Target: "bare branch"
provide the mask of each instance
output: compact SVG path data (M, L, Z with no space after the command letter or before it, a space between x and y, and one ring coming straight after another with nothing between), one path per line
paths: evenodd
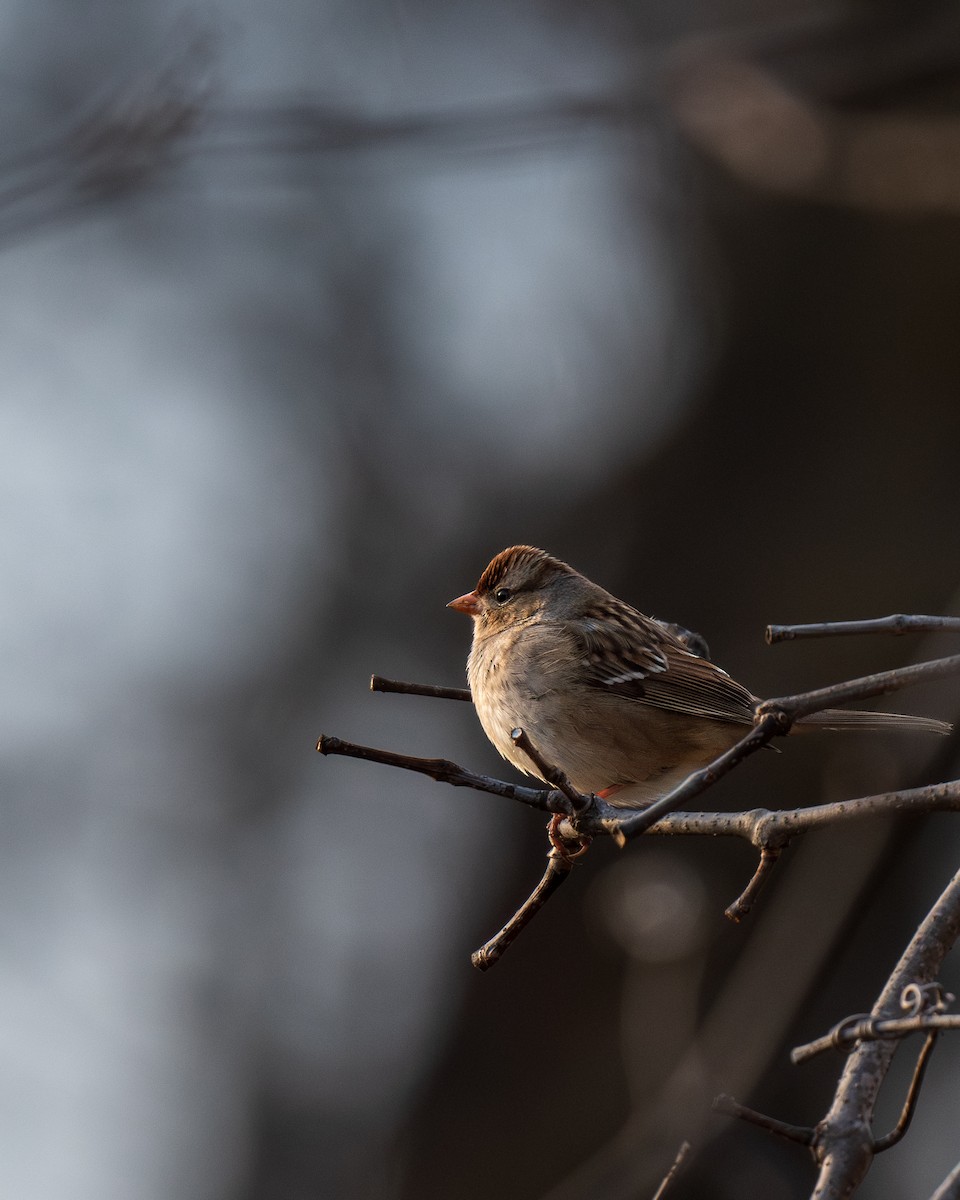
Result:
M960 674L960 655L955 655L877 673L812 691L791 696L766 700L758 706L758 717L770 712L779 713L791 723L801 717L833 706L871 698L907 687Z
M570 803L561 792L511 784L468 771L447 759L428 759L400 754L350 742L331 736L321 735L315 748L323 755L340 755L380 763L384 765L428 775L438 781L488 792L515 800L542 811L570 815Z
M742 893L725 911L724 915L736 924L750 912L756 897L772 872L782 852L781 847L762 846L758 863L753 876Z
M791 1061L795 1064L800 1064L831 1049L845 1050L858 1041L897 1040L916 1032L937 1033L949 1030L960 1030L960 1014L923 1014L878 1022L868 1015L847 1018L826 1035L791 1051Z
M956 998L938 983L932 982L924 984L910 983L901 992L900 1005L905 1015L899 1019L879 1020L871 1014L862 1014L846 1018L837 1024L827 1035L808 1044L797 1048L791 1053L791 1060L796 1064L807 1060L830 1048L848 1050L857 1041L885 1039L896 1040L910 1033L921 1031L929 1033L951 1028L960 1028L960 1017L950 1017L946 1015L949 1006Z
M523 751L532 762L543 779L565 795L569 801L574 814L578 816L585 813L592 808L595 797L580 792L574 788L565 774L558 768L547 762L532 743L523 728L516 728L511 733L511 739L518 748Z
M408 694L463 701L472 702L472 695L469 689L423 684L389 679L373 674L370 681L370 690L374 692Z
M784 729L781 716L773 712L758 715L757 724L734 746L705 767L693 773L680 785L645 809L628 816L608 822L608 831L621 846L630 839L646 832L666 815L675 811L710 787L750 755L769 743L775 735L789 731L789 722Z
M867 676L805 693L766 700L758 706L754 728L734 746L705 767L691 774L684 782L647 808L613 824L609 831L620 844L645 832L665 815L678 809L711 786L745 759L771 741L774 736L788 734L795 720L835 705L869 698L919 683L960 674L960 654Z
M782 848L795 836L837 824L876 816L941 811L960 811L960 779L925 787L885 793L801 809L783 810L752 809L741 812L679 812L660 818L650 831L658 836L724 836L744 838L760 850ZM454 786L465 786L517 801L538 810L566 816L572 836L612 834L623 812L595 796L591 798L591 811L575 815L571 801L558 789L545 789L513 784L468 770L449 760L405 755L322 735L316 745L320 754L352 757L422 774Z
M762 1128L771 1133L802 1145L809 1146L814 1142L815 1132L812 1128L796 1126L783 1122L742 1105L731 1096L723 1093L714 1098L713 1107L715 1111L741 1119Z
M830 1109L817 1127L814 1149L820 1168L818 1183L813 1195L819 1200L851 1195L868 1170L875 1152L871 1124L877 1097L898 1043L881 1040L859 1043L847 1060ZM887 1020L897 1014L904 988L911 984L922 986L935 980L946 955L960 936L960 875L959 871L950 882L922 923L891 974L871 1013L878 1020Z
M517 912L497 934L471 955L471 962L478 970L485 971L497 963L509 947L557 889L568 877L575 864L573 858L562 855L555 848L549 854L545 873L534 891Z
M960 617L950 617L895 614L886 617L873 619L787 625L767 625L765 632L765 641L770 645L791 640L822 637L880 633L899 635L909 632L960 631Z
M927 1036L917 1060L909 1089L897 1125L888 1134L874 1141L873 1149L874 1154L882 1153L900 1141L907 1131L912 1120L929 1059L939 1035L935 1030Z
M729 814L702 814L717 819L702 831L745 837L759 848L783 846L795 836L836 825L871 817L940 811L960 811L960 779L918 788L901 790L798 809L773 811L761 809ZM687 832L686 828L671 828L673 823L664 823L664 828L657 827L657 833ZM682 814L677 814L676 824L680 826Z

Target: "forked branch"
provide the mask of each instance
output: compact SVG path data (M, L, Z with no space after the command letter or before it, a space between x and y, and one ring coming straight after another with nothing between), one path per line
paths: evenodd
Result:
M596 796L579 793L556 766L545 759L523 729L514 730L512 736L550 788L513 784L470 771L449 760L418 758L321 735L316 749L324 754L340 754L424 774L442 782L497 794L554 815L550 835L554 847L544 876L529 898L502 930L473 956L474 964L485 970L497 960L570 872L573 860L569 848L579 843L584 850L592 837L605 833L621 844L650 831L661 835L702 834L737 836L750 840L760 853L757 869L741 895L725 911L736 922L747 913L790 839L811 829L879 813L960 808L960 781L785 812L702 813L677 812L775 737L787 734L798 719L836 705L866 699L922 682L960 675L960 654L884 672L800 694L768 700L758 705L754 724L738 743L645 810L623 810ZM953 628L958 619L896 616L869 622L847 622L832 626L770 626L767 632L768 641L835 632L901 632L907 628ZM392 680L373 675L370 690L469 701L470 690Z
M521 728L511 734L549 787L520 786L473 773L446 759L423 759L321 736L316 747L321 753L346 755L428 775L439 781L500 795L553 815L553 845L543 877L530 897L499 933L473 955L473 964L484 971L496 962L573 869L574 861L564 845L605 833L621 844L641 834L736 836L750 841L761 852L757 869L741 896L726 912L735 921L747 912L789 840L814 829L880 814L960 810L960 780L829 804L778 812L759 809L737 813L677 811L775 737L788 733L796 720L833 706L866 699L920 683L960 675L960 654L872 675L805 693L769 700L758 705L754 725L735 746L644 811L617 809L599 796L580 794L554 765L545 760ZM927 1064L940 1030L960 1027L960 1018L922 1006L905 1015L896 1008L906 989L926 996L945 956L960 935L960 877L958 873L926 917L890 977L871 1013L842 1022L830 1035L794 1052L795 1062L831 1046L851 1047L831 1108L815 1128L793 1126L748 1109L729 1097L718 1097L717 1108L812 1148L821 1169L814 1200L851 1195L876 1155L901 1140L912 1118ZM891 1133L874 1139L871 1124L877 1096L899 1039L916 1030L927 1033L900 1118ZM767 627L767 642L837 634L960 629L960 618L896 616L876 620L825 625ZM471 700L468 690L406 683L373 676L371 689L459 700ZM937 1196L950 1194L952 1175Z

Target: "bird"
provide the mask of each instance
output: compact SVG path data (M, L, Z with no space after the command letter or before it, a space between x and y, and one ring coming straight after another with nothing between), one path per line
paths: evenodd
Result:
M534 546L516 545L499 552L483 571L474 590L449 602L448 607L473 617L473 639L466 670L471 694L483 731L502 756L522 772L543 779L542 772L510 735L521 728L544 763L559 769L579 792L598 796L617 809L644 809L737 743L754 723L760 699L709 659L705 641L681 626L648 617L559 559ZM949 723L914 715L831 709L800 718L793 730L923 731L947 734Z

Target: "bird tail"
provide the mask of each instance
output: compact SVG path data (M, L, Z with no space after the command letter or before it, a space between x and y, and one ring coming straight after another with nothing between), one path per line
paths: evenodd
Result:
M894 731L903 732L928 732L947 736L954 726L947 722L921 716L882 712L835 709L829 709L802 717L796 724L802 728L836 731L856 730L866 732Z

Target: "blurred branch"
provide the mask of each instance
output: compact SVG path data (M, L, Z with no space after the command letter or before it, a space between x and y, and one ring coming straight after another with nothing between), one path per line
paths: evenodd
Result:
M583 129L630 127L649 120L656 110L653 100L637 88L627 88L588 95L557 94L534 102L491 104L469 108L439 108L421 113L376 115L355 112L308 95L288 98L266 95L215 110L207 127L208 140L199 148L213 152L351 152L395 146L476 153L509 152L547 144L558 137L568 137Z
M169 61L116 84L60 132L25 151L0 159L0 240L21 235L159 182L171 169L188 158L237 162L246 156L293 155L318 159L334 154L384 151L396 146L473 154L519 152L600 128L633 128L649 122L655 106L649 96L634 88L589 95L555 95L530 103L514 103L396 115L358 113L313 96L266 95L229 104L214 105L211 75L213 36L202 29L174 48Z
M668 52L663 96L687 138L752 185L812 199L882 211L960 211L960 119L951 115L853 114L829 106L830 102L871 94L938 70L957 69L960 20L953 6L940 2L905 12L870 9L853 21L797 24L764 21L764 37L724 36L682 43ZM185 157L221 161L268 154L308 156L312 159L398 147L439 153L502 154L522 152L598 130L638 130L661 118L662 104L645 82L591 94L557 94L537 100L400 114L356 112L314 95L267 95L214 104L211 81L215 32L193 28L175 45L167 61L114 86L60 133L0 163L0 239L19 236L156 183Z
M679 1148L673 1162L653 1196L651 1200L662 1200L681 1168L691 1148L689 1141L684 1141Z
M960 1163L958 1163L944 1180L929 1200L958 1200L960 1196Z
M67 218L88 207L132 192L160 178L175 162L208 113L212 90L211 71L215 38L209 30L189 24L166 60L109 89L61 132L24 153L0 161L0 240Z
M817 30L776 29L764 38L722 36L692 39L671 51L664 76L665 95L679 126L692 142L749 185L810 200L886 212L960 212L960 117L904 112L858 113L830 104L871 93L904 86L940 71L955 73L960 59L960 15L953 4L933 3L908 11L888 6L886 20L875 7L864 9L855 21L825 23Z
M599 129L637 131L660 119L664 99L687 138L750 184L788 194L875 211L960 211L960 117L906 113L856 114L829 106L957 69L960 17L951 3L928 3L908 10L870 6L853 17L762 22L760 35L724 35L685 41L667 51L662 100L645 82L590 94L557 94L533 101L397 114L354 112L315 95L265 95L214 105L211 78L217 32L196 22L177 38L167 60L114 86L60 133L0 163L0 240L23 235L157 183L186 157L219 161L271 154L323 157L399 147L443 153L502 154L524 152Z

